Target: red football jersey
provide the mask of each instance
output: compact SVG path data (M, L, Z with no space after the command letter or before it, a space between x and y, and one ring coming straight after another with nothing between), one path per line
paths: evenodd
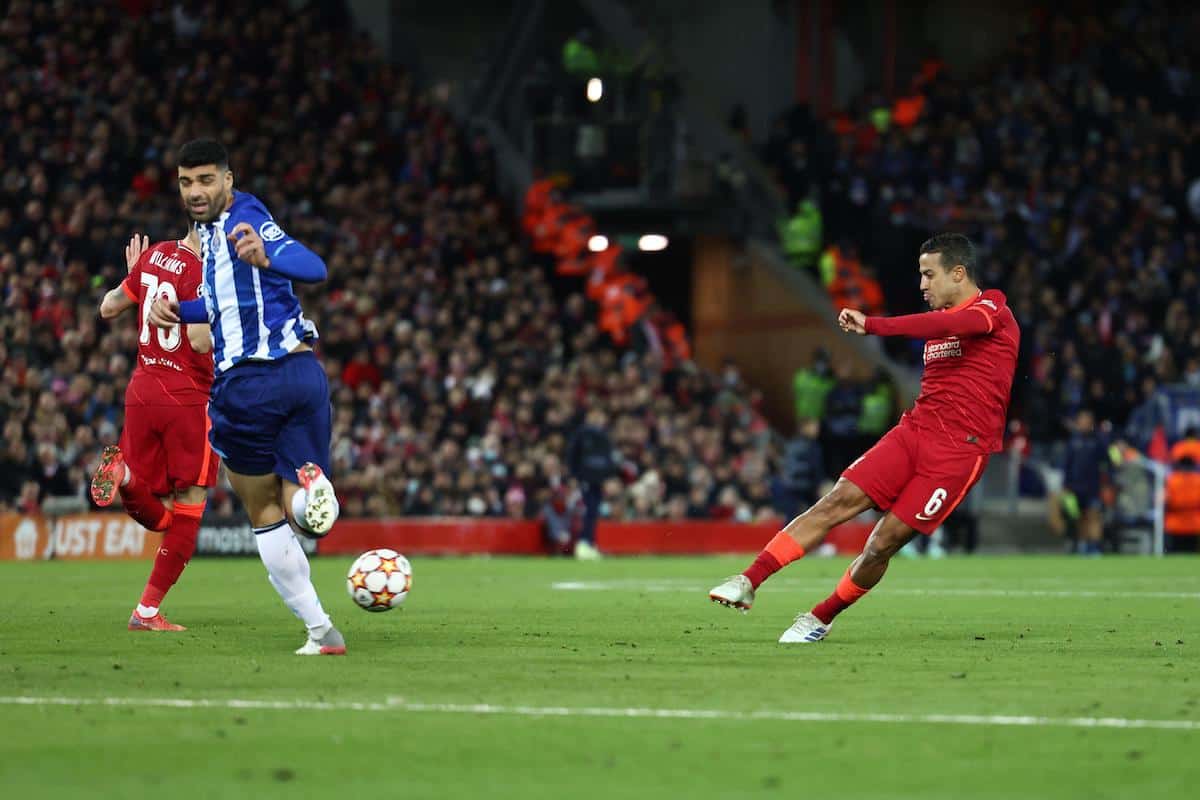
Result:
M197 297L203 277L199 256L182 241L158 242L144 253L121 286L125 294L138 305L139 317L138 361L127 391L127 398L145 405L198 405L207 403L213 378L213 362L211 353L197 353L191 346L186 334L186 326L181 324L168 329L157 328L148 321L150 307L157 297L164 297L170 300L189 300Z
M1020 330L1003 293L996 290L988 290L952 309L892 318L867 318L867 333L881 335L900 335L927 339L924 351L925 368L920 393L912 409L903 416L902 423L914 425L924 431L947 434L951 442L986 452L1001 451L1011 389L1019 350Z

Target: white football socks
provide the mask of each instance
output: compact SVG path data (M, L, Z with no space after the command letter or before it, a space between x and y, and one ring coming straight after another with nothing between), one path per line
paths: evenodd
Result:
M324 612L310 577L310 567L307 557L287 520L283 519L276 524L254 529L256 543L263 563L267 568L269 579L287 606L305 625L314 639L321 639L332 627L330 617Z
M158 612L158 607L146 606L139 603L136 608L136 613L143 619L150 619L156 616Z

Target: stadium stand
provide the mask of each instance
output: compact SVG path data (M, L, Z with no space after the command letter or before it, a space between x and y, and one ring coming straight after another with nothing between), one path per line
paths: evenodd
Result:
M1187 6L1123 4L1081 15L1041 10L1033 13L1031 29L982 78L954 75L936 57L927 58L900 99L865 94L851 111L824 122L800 107L778 118L761 153L794 207L809 196L819 197L827 245L855 244L865 263L877 266L891 313L911 313L919 302L910 255L929 230L955 229L974 235L983 250L983 284L1005 290L1023 328L1023 344L1011 414L1026 426L1036 451L1067 438L1064 422L1087 406L1119 432L1135 421L1128 434L1140 450L1149 445L1149 433L1136 425L1137 408L1151 399L1157 386L1178 382L1200 386L1200 334L1194 321L1200 290L1195 265L1200 262L1200 195L1189 178L1197 173L1196 79L1186 45L1195 21ZM921 350L903 345L889 352L917 365Z
M12 3L0 27L0 93L8 122L0 135L0 275L4 313L0 320L0 415L5 419L0 507L33 510L50 496L82 496L100 447L117 439L136 333L131 319L104 324L96 314L99 297L124 274L122 247L135 230L159 239L179 236L186 225L173 184L175 147L194 136L215 132L229 148L240 188L262 195L284 226L326 257L331 276L323 306L312 303L335 403L334 464L347 516L448 515L535 517L546 507L570 517L579 496L561 468L564 443L589 405L607 410L622 470L605 487L604 513L611 518L759 518L793 511L791 494L770 483L779 456L755 395L731 364L718 375L699 369L688 359L668 359L637 332L638 319L618 320L633 349L614 347L582 292L557 299L545 267L530 257L513 215L495 197L493 156L487 138L461 125L407 73L384 62L366 35L351 33L344 16L328 9L294 12L281 0L226 16L222 2L190 15L185 4L158 11L143 3L98 4L80 15L67 4ZM230 493L220 490L209 507L218 514L232 511Z

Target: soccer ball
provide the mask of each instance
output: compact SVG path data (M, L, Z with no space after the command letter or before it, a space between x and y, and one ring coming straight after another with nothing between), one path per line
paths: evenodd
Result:
M354 602L369 612L382 612L398 607L403 603L412 585L412 569L408 560L402 555L391 549L381 548L368 551L359 556L352 565L347 576L347 589Z

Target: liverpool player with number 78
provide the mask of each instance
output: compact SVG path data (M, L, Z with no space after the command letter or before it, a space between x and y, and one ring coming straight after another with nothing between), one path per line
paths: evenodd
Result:
M91 495L97 506L106 507L119 495L127 513L145 528L163 533L149 579L127 626L134 631L182 631L185 627L168 622L158 609L168 591L175 584L194 552L208 489L216 483L219 460L209 445L207 407L213 376L210 329L207 324L175 325L162 329L149 322L150 307L158 298L185 299L196 297L202 280L198 236L193 228L184 239L159 242L151 246L147 237L134 235L126 247L127 278L103 297L99 313L108 320L131 308L139 308L137 364L126 390L124 424L119 445L105 448L91 484Z
M896 317L869 317L855 309L842 309L838 321L843 331L860 335L901 336L925 340L923 385L915 404L880 441L846 469L831 491L781 530L743 573L732 577L710 590L710 600L748 612L760 584L776 571L812 551L834 527L873 507L885 512L863 548L828 598L801 614L779 639L781 643L812 643L826 638L835 617L881 581L891 558L919 532L929 536L961 502L981 476L991 453L1000 451L1019 346L1020 329L1001 291L981 291L976 282L976 251L969 238L958 234L939 234L922 244L918 261L921 291L932 312Z

